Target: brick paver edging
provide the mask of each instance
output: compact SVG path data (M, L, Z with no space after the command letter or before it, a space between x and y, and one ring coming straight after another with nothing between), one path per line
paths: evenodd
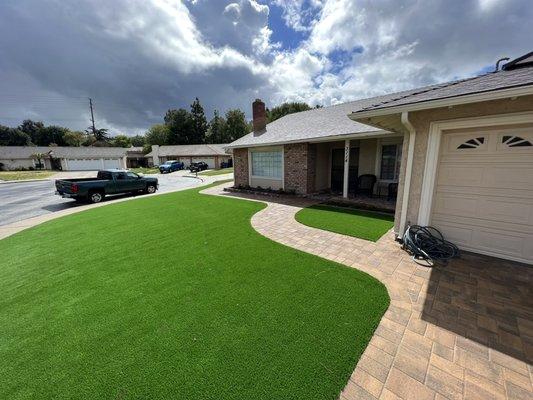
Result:
M201 193L259 201L265 203L267 207L254 215L251 220L252 225L260 234L285 245L356 268L370 274L385 284L392 300L375 333L339 398L343 400L371 399L532 399L532 365L435 324L431 323L431 317L422 318L425 302L432 302L436 291L430 280L431 269L418 265L395 243L393 233L389 232L375 243L302 225L294 219L296 212L313 202L306 199L277 199L231 192L222 190L231 183L205 189ZM518 310L529 316L532 309Z

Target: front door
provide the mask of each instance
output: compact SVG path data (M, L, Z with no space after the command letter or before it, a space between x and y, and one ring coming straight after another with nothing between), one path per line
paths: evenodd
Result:
M331 182L331 191L335 193L342 193L343 189L344 165L344 148L332 149ZM359 149L358 147L352 147L350 150L349 182L349 192L353 192L355 190L358 173Z

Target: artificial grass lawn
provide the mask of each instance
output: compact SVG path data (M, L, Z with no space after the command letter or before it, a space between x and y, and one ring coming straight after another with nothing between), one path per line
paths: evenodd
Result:
M387 292L383 285L365 273L280 245L258 234L250 225L250 217L265 206L259 203L199 194L199 188L109 205L54 220L0 241L0 399L335 399L345 384L389 303Z
M8 181L17 180L21 180L42 179L47 178L55 174L57 172L49 171L0 171L0 180Z
M159 173L159 170L157 168L145 167L140 167L136 168L129 168L129 170L136 173L149 174L155 174Z
M218 175L233 173L234 171L234 170L231 166L230 168L226 168L217 170L210 170L199 173L199 175L213 176Z
M305 225L325 230L343 234L375 242L389 230L393 227L394 217L386 214L325 205L315 205L300 210L296 215L296 220Z

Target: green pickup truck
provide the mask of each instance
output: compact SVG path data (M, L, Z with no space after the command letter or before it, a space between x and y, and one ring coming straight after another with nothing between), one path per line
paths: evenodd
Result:
M55 180L56 194L66 198L72 198L78 201L88 201L92 203L99 203L108 195L132 193L155 193L158 188L158 179L153 177L146 177L127 170L110 169L99 171L96 178L67 179Z

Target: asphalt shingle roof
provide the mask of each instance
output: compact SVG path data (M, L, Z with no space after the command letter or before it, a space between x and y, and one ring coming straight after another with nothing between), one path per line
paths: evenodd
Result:
M24 159L31 158L31 155L37 153L47 153L52 150L55 158L86 158L117 157L125 157L127 149L119 147L83 147L51 146L0 146L0 159Z
M355 110L362 109L378 102L382 102L400 96L406 95L414 91L410 90L366 99L358 100L341 104L290 114L268 124L265 131L258 135L252 132L233 142L228 147L230 148L295 142L337 136L342 140L342 136L370 132L377 132L382 130L352 120L347 116Z
M185 157L194 156L206 156L229 155L225 152L224 147L229 146L226 144L198 144L194 145L168 145L160 146L158 152L159 156L181 156ZM153 151L146 155L146 157L153 157Z

